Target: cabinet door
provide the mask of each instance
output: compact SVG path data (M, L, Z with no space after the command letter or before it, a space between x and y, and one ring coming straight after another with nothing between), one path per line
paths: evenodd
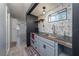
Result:
M47 44L45 44L46 48L45 49L46 56L54 56L55 52L54 53L55 49L54 47Z
M58 44L59 43L55 42L55 47L54 45L55 49L55 56L58 56Z
M45 51L44 55L51 56L55 56L53 55L57 56L58 54L58 43L47 39L41 37L39 38L43 38L41 40L43 43L44 51Z
M44 55L45 51L44 53L43 43L40 39L39 41L39 47L38 51L41 56L45 56Z
M40 55L43 56L54 56L58 54L55 52L59 52L55 50L57 50L56 46L58 45L55 45L55 42L54 41L52 42L46 40L45 42L45 38L40 37L38 36L37 49Z
M35 41L34 46L35 44L35 49L38 50L38 36L36 35L35 39L34 43Z

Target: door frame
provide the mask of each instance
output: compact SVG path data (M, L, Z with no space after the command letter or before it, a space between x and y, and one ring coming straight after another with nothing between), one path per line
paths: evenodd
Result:
M10 18L10 13L8 13L8 7L6 5L6 56L7 56L10 50L10 23L11 25Z

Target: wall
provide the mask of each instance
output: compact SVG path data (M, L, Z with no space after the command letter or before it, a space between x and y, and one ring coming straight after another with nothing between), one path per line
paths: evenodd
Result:
M2 3L0 3L0 57L1 55L5 56L6 54L6 15L7 17L6 12L6 5Z
M71 43L73 43L72 48L73 46L73 56L79 56L79 4L77 3L73 3L73 22L72 20L73 24L73 28L72 26L73 32L72 30L73 34L72 32L73 37L72 35L73 42Z
M16 18L12 18L11 16L11 42L16 42L17 38L17 31L16 30L18 22Z
M58 35L64 35L64 30L66 33L66 35L72 37L72 4L61 4L59 5L45 14L46 15L39 16L38 20L39 19L44 19L44 22L40 22L38 25L39 29L40 32L53 33L52 27L54 23L56 29L55 30ZM49 15L56 12L57 11L64 9L65 8L67 8L67 20L62 21L54 22L49 23L48 20L48 15ZM43 26L44 23L44 28ZM52 7L52 6L51 5L51 7ZM63 25L62 26L62 24L63 24ZM63 30L62 31L62 29L63 29Z
M17 47L23 44L26 44L26 21L24 20L20 20L16 18L11 17L11 42L16 42L17 43ZM19 26L19 30L17 30L18 28Z
M26 32L27 38L26 43L27 41L27 46L30 46L30 33L32 32L36 32L38 31L34 29L38 27L38 24L34 22L34 21L38 19L37 17L31 15L27 15L26 18L26 23L27 21L26 27L27 25L27 31Z
M20 43L22 44L26 44L26 21L19 21L18 19L20 26Z

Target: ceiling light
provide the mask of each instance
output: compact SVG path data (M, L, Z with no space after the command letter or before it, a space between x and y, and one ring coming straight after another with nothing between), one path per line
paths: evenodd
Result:
M43 11L43 15L44 14L47 12Z
M43 14L47 13L46 12L45 9L47 8L45 7L43 7Z

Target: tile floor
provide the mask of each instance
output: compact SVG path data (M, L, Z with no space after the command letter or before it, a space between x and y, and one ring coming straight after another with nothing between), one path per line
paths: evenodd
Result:
M31 47L26 47L26 45L22 45L19 47L15 47L17 46L10 48L10 50L8 56L39 56L39 54L30 46Z

